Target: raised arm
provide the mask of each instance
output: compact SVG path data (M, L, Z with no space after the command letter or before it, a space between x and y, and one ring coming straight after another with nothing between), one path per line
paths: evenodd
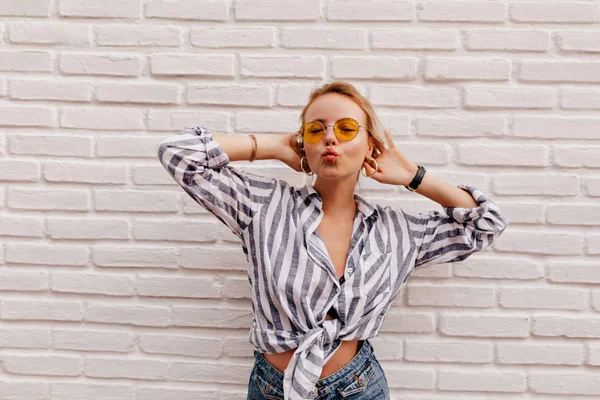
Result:
M463 190L472 197L477 206L473 207L443 207L444 212L434 211L427 213L420 213L401 211L404 220L409 234L414 237L417 254L415 264L415 269L441 263L461 261L465 259L475 252L482 250L489 246L498 238L508 225L509 221L508 217L500 211L499 207L480 190L470 185L460 185L457 187Z
M160 162L179 185L198 203L214 215L231 229L234 234L241 238L243 232L260 206L268 199L278 183L276 179L264 177L254 174L241 171L229 165L229 161L249 159L252 148L251 138L247 136L225 135L213 135L204 127L197 126L193 128L186 128L177 134L167 137L157 145L157 154ZM282 136L257 135L258 146L257 159L275 158L276 151L281 145Z

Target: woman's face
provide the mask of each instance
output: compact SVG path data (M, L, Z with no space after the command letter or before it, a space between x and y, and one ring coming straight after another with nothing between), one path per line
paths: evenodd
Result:
M366 131L367 120L365 112L353 101L345 96L338 93L328 93L317 98L308 109L305 115L305 121L319 120L324 125L332 125L340 119L349 117L355 119L361 126L355 138L348 141L340 141L333 130L333 126L328 126L319 142L315 143L303 143L304 148L309 167L319 178L334 179L351 177L356 178L357 173L363 166L364 159L372 154L374 138ZM328 149L335 151L337 156L324 157L324 152Z

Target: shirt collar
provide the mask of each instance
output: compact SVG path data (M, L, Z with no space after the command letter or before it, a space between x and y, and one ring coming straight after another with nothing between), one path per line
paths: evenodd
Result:
M363 218L368 218L372 216L377 216L378 212L377 208L372 205L359 195L353 194L356 201L359 212L363 214ZM320 210L322 205L322 200L319 194L312 185L306 184L298 190L303 201L307 199L310 201L314 200L318 206Z

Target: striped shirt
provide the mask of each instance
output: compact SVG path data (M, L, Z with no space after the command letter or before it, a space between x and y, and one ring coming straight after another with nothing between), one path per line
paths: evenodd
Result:
M190 196L222 222L240 239L242 248L250 266L248 270L253 312L249 340L257 352L278 353L297 348L284 373L284 398L294 400L315 398L314 388L324 365L333 355L343 341L365 340L376 336L388 310L412 271L436 264L460 261L487 247L503 232L509 221L496 204L479 190L470 185L457 186L471 194L478 204L475 208L444 207L444 212L418 213L371 204L358 195L354 195L357 208L354 219L349 253L341 283L317 228L323 216L322 200L311 184L296 188L284 180L266 177L236 169L229 162L229 158L205 127L184 128L184 130L163 140L157 147L158 157L165 168ZM338 318L325 320L326 314L333 307Z

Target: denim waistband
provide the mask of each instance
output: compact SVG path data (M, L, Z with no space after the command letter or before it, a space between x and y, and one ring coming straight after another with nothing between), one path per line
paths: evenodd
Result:
M316 385L318 388L336 384L346 379L349 375L354 373L360 369L368 359L373 358L373 348L368 340L359 341L359 344L360 348L352 359L340 369L332 374L319 380ZM260 369L267 376L271 378L281 385L283 382L284 374L281 372L266 359L263 354L254 350L255 366ZM363 346L360 346L361 341Z

